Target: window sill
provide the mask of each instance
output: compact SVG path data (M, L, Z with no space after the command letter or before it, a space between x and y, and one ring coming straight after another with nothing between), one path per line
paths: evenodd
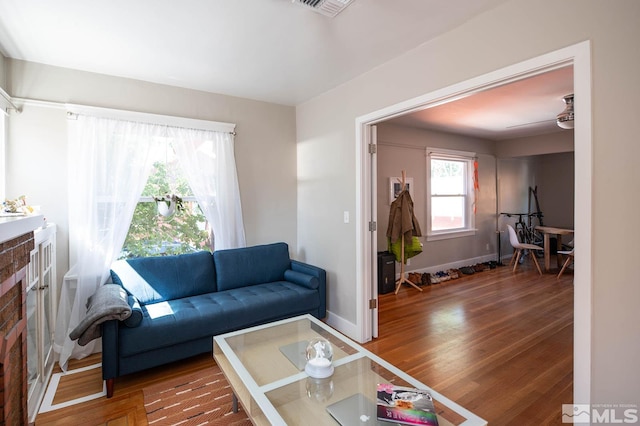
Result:
M426 238L427 241L434 241L472 236L476 235L476 229L467 229L463 230L453 231L447 232L428 234Z

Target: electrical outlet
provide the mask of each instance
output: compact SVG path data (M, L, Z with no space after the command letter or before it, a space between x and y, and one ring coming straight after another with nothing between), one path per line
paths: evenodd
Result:
M490 246L488 242L486 245L486 251L489 251L490 250Z
M349 213L349 211L344 211L343 216L343 220L345 224L348 224L350 220Z

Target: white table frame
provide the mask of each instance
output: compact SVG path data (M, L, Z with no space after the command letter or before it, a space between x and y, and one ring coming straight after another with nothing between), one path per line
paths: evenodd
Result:
M442 404L466 419L461 425L468 426L474 426L487 425L486 421L422 383L336 331L309 314L270 323L220 335L214 337L214 358L234 389L234 395L238 394L237 383L228 373L235 373L248 393L271 425L287 425L282 417L266 396L268 392L284 386L308 378L307 374L303 371L263 385L259 386L226 340L232 337L306 319L357 351L356 352L334 361L335 368L361 358L368 358L386 369L393 374L415 387L427 390L438 404ZM251 402L240 396L240 402L246 407ZM233 371L229 372L227 362Z

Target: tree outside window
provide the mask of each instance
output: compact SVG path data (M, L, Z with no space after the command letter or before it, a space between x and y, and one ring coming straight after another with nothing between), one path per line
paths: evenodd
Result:
M201 250L211 250L211 233L206 219L199 206L174 154L173 150L168 143L164 152L158 152L146 185L134 212L133 218L119 258L128 258L180 254L193 252ZM165 203L165 200L155 201L161 197L166 199L177 196L181 202L172 214L166 217L158 213L158 203Z

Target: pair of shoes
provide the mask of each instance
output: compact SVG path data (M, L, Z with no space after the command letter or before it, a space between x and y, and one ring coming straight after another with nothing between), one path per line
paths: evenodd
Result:
M441 282L441 280L439 276L435 273L431 273L430 276L430 280L431 284L436 284Z
M431 275L427 273L423 273L421 278L422 284L423 285L430 285L431 283L430 276Z
M455 269L449 269L447 272L449 276L452 279L456 279L460 277L459 272Z

